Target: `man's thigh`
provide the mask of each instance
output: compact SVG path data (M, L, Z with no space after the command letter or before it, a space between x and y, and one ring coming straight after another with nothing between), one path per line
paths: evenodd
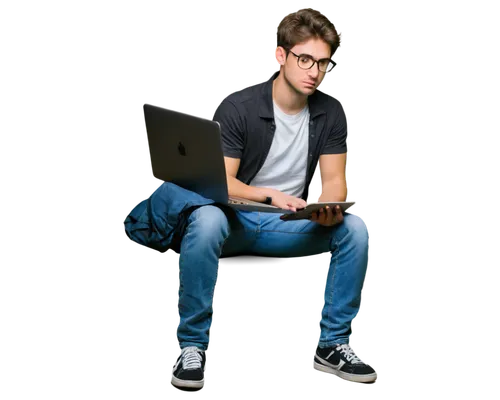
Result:
M336 227L325 227L310 220L283 221L279 218L281 214L273 213L249 212L232 210L225 211L230 227L230 234L223 247L221 258L247 254L275 257L294 257L318 254L330 251L331 245L332 232Z
M224 210L229 223L230 231L229 236L223 246L220 258L242 255L252 254L252 248L255 242L260 219L260 213L236 210L231 208L225 208Z
M252 249L252 253L264 256L285 257L297 257L318 254L330 251L331 246L330 243L332 235L332 231L336 227L326 227L309 220L284 221L279 218L281 214L261 213L260 225Z

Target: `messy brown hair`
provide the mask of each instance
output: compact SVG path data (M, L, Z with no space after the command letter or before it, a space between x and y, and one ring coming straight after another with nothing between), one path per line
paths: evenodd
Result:
M338 34L333 24L324 16L318 11L309 8L307 9L302 9L285 17L278 26L277 37L277 45L289 50L297 44L308 40L311 38L318 38L323 40L331 46L331 53L330 58L334 54L340 44L340 34Z

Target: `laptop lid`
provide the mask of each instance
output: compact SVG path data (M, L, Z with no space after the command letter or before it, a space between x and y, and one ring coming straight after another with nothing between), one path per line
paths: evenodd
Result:
M144 104L144 112L150 152L153 174L158 179L174 183L181 187L223 204L228 204L228 192L219 123L217 122L150 105Z

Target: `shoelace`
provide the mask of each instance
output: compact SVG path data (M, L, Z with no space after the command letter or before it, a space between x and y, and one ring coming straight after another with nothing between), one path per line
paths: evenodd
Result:
M187 347L182 350L182 364L184 370L201 368L202 357L198 350L198 348L193 346L194 347Z
M363 363L356 355L352 349L349 345L350 344L341 344L343 345L338 345L336 349L337 350L344 354L347 360L348 361L352 363L352 364Z

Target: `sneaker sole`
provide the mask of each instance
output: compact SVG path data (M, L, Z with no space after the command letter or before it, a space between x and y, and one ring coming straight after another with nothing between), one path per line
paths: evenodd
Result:
M204 385L204 379L200 381L196 381L184 380L179 379L174 376L172 376L171 384L175 387L182 390L193 391L202 389Z
M374 382L377 378L377 374L375 373L364 375L350 374L318 363L314 360L314 368L320 371L333 374L343 379L350 381L361 383L370 383Z

